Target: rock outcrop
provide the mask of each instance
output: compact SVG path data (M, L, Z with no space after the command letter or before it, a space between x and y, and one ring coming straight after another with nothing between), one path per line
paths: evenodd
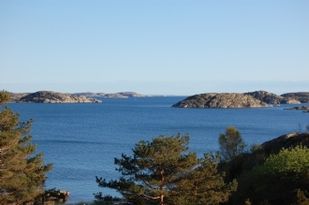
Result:
M283 98L283 101L282 99L281 104L301 104L301 102L300 101L293 98Z
M292 102L305 103L309 103L309 92L297 92L293 93L287 93L280 95L288 102ZM295 103L289 103L292 104L297 104Z
M10 95L10 101L13 102L17 102L23 97L29 94L30 93L9 93Z
M206 94L201 94L192 96L185 99L173 105L173 107L186 108L242 108L263 107L267 105L267 104L255 98L250 95L248 95L237 93L204 93Z
M303 145L301 146L309 147L309 133L290 133L278 137L269 141L263 143L260 148L262 151L268 154L277 153L283 148L292 148L298 145Z
M286 110L299 110L309 113L309 106L297 106L295 107L289 108Z
M249 95L267 104L273 105L277 105L281 104L281 103L284 99L284 97L277 95L276 94L265 91L256 91L252 92L248 92L243 94Z
M41 103L99 103L102 102L98 100L93 98L89 98L84 96L77 96L69 94L63 93L54 92L50 91L37 91L39 92L32 93L24 96L20 98L18 102L22 102Z
M70 195L70 192L63 190L59 190L54 188L52 189L46 190L44 194L40 197L43 197L39 200L46 202L43 204L64 204L68 199Z
M233 179L239 177L241 174L250 170L254 167L258 165L263 164L265 160L269 155L273 154L277 154L281 149L286 148L293 148L300 145L305 147L309 147L309 132L305 133L292 133L286 134L265 142L259 145L255 145L251 152L246 152L241 154L237 156L233 159L231 161L225 162L228 166L224 165L227 168L226 173L229 173L228 178Z

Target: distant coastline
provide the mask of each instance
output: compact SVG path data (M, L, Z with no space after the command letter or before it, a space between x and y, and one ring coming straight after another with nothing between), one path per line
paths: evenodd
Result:
M124 99L133 98L154 97L167 97L163 95L146 95L135 92L118 92L114 93L92 92L86 92L70 93L66 93L51 91L38 91L31 93L15 93L11 92L9 93L11 97L10 101L18 103L102 103L102 99Z
M296 92L286 93L279 95L269 92L260 90L262 91L257 91L241 93L205 93L193 95L188 97L184 96L184 99L171 106L173 107L182 108L250 108L261 107L278 106L281 104L294 104L309 103L309 92ZM33 93L10 93L11 97L11 102L22 103L102 103L102 100L107 99L123 99L134 98L157 97L168 97L173 95L146 95L135 92L118 92L114 93L94 92L60 93L62 92L46 91L38 91Z

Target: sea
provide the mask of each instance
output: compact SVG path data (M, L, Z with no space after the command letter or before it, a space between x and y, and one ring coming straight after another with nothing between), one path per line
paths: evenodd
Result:
M118 192L99 187L95 180L96 175L107 179L117 179L119 175L114 164L114 158L120 157L122 153L130 155L135 144L141 140L150 140L159 135L171 136L179 134L186 134L190 135L189 150L195 152L200 156L207 152L218 152L218 137L227 127L232 126L238 128L248 147L254 144L259 144L284 134L299 131L304 131L309 124L309 113L295 110L286 110L290 105L262 108L220 109L183 109L170 107L185 97L147 97L145 98L111 99L103 99L103 104L48 104L18 103L9 105L13 110L19 113L22 120L33 120L31 135L39 153L43 151L45 163L53 163L53 169L48 175L45 188L55 188L70 191L70 197L68 203L88 202L94 199L93 194L98 192L119 196Z

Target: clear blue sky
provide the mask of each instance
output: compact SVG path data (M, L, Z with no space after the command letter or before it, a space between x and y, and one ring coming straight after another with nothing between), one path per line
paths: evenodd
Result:
M309 0L274 1L270 0L198 0L112 0L108 1L100 0L39 0L35 1L29 0L0 0L0 88L12 91L21 91L54 90L67 92L86 91L112 92L129 90L149 94L167 94L188 95L196 93L216 91L244 91L264 89L279 93L290 91L309 91Z

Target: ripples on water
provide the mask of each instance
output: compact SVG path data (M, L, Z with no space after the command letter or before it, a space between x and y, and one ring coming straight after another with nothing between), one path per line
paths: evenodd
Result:
M243 137L248 144L260 143L285 133L302 129L309 124L309 114L293 110L284 110L284 107L244 109L179 109L169 107L183 98L179 97L159 97L155 98L139 98L114 100L110 99L104 100L103 104L10 104L15 111L19 112L22 119L34 119L32 132L33 140L38 146L38 150L44 152L46 161L54 165L47 181L47 188L55 187L71 191L71 202L92 200L95 192L102 191L95 182L95 176L102 176L109 179L119 176L113 164L115 157L119 157L123 153L130 153L134 144L143 139L148 140L155 136L163 134L170 135L181 133L190 133L190 149L201 155L207 151L214 151L218 150L217 137L229 126L236 126L241 132ZM103 193L115 194L114 192L103 189Z

